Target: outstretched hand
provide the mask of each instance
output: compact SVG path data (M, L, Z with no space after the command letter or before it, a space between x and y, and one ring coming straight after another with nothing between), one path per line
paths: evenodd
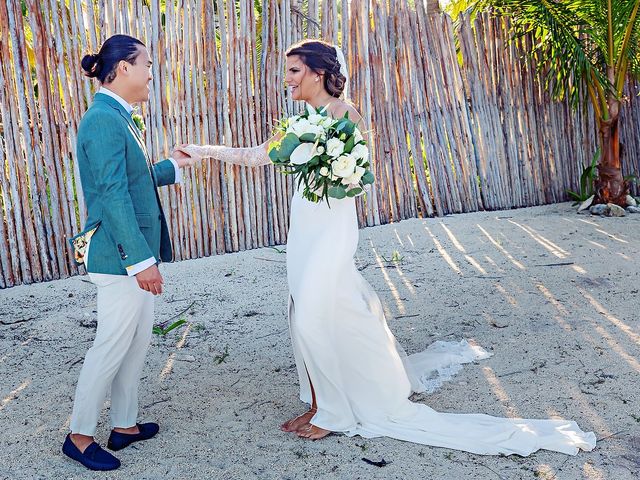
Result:
M189 167L193 166L203 158L192 154L185 148L189 145L177 145L173 150L171 154L171 158L175 160L180 168L185 167Z

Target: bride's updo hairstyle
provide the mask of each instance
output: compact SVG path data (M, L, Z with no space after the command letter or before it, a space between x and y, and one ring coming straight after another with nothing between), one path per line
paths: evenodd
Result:
M339 98L345 88L346 80L345 76L340 73L341 67L335 48L329 43L319 40L304 40L290 47L286 52L286 56L299 56L305 65L318 75L324 75L324 87L327 92L334 97Z
M110 83L115 79L118 63L123 60L133 65L139 53L138 46L145 47L144 43L137 39L127 35L119 34L110 37L106 40L97 54L90 54L86 55L82 58L81 65L85 75L92 78L97 78L101 84Z

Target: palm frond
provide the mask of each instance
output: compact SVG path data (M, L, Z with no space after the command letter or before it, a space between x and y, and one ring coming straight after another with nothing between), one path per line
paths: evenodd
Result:
M640 0L626 1L619 0L614 3L621 5L616 5L614 23L616 30L614 51L615 55L616 77L616 90L618 95L621 95L627 74L630 73L636 76L640 75Z
M556 99L568 97L575 106L586 93L590 83L598 83L605 91L610 89L611 85L607 78L605 65L603 64L602 49L606 44L606 31L601 28L603 19L596 6L603 0L581 0L577 2L556 2L548 0L499 0L490 2L493 6L495 12L502 15L509 15L512 20L513 33L517 36L531 34L535 41L531 54L542 77L545 85Z

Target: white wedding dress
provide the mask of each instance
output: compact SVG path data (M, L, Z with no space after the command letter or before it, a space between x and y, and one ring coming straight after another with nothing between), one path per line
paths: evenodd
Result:
M408 398L412 392L430 392L465 363L490 356L484 350L462 341L458 343L437 342L421 353L406 356L388 327L379 298L356 268L353 259L358 243L358 226L354 198L348 198L313 204L296 191L292 202L287 247L287 268L290 297L289 304L290 331L300 383L300 398L307 403L311 403L310 377L316 395L317 411L310 423L326 430L369 438L383 436L422 444L449 448L487 455L514 454L526 456L541 448L573 455L580 450L593 450L596 440L593 432L583 432L575 422L567 420L537 420L500 418L482 414L462 414L440 413L423 404L411 402ZM231 148L219 146L190 147L190 153L248 166L269 164L264 145L256 148Z

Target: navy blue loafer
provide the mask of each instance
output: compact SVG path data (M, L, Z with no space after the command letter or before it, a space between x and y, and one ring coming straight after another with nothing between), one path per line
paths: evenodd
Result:
M93 442L82 452L78 449L72 441L69 434L66 438L61 451L70 458L77 461L90 470L101 471L107 471L116 469L120 467L121 463L118 459L108 452L100 447L97 443Z
M117 432L112 430L107 444L108 448L114 451L117 451L122 449L137 441L147 440L155 436L159 430L159 425L155 423L146 423L142 424L137 424L139 430L139 434L126 434Z

